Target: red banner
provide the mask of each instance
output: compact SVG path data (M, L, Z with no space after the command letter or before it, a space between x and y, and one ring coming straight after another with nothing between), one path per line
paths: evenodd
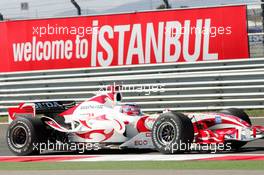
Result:
M46 19L13 21L0 22L0 72L53 69L101 67L129 65L136 64L149 64L175 62L191 62L230 59L249 58L247 30L246 6L234 6L232 7L222 7L195 9L161 11L106 15L79 17Z

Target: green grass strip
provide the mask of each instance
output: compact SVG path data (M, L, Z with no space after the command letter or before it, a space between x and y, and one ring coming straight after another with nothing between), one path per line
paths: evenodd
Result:
M136 170L134 169L145 170L180 169L183 170L188 169L193 170L191 169L222 170L264 170L263 161L122 161L118 162L114 161L109 161L105 162L59 162L55 163L43 162L30 162L12 163L8 162L0 163L0 170L60 170Z
M0 123L3 123L8 122L8 117L6 116L0 116Z
M245 110L246 113L251 117L264 117L264 110L262 109L252 109L250 110Z

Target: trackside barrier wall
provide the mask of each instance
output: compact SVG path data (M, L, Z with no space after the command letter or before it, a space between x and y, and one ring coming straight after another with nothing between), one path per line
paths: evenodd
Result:
M199 110L214 110L233 107L252 109L263 108L264 94L264 58L256 58L254 59L244 59L219 61L188 63L178 63L147 65L138 65L104 68L91 68L54 70L22 72L0 73L0 115L6 115L6 109L11 106L16 106L22 102L57 100L75 100L79 102L93 96L94 93L105 85L116 83L125 86L135 87L133 92L128 89L123 89L124 102L134 102L138 104L147 112L152 112L161 111L167 108L174 110L184 111Z

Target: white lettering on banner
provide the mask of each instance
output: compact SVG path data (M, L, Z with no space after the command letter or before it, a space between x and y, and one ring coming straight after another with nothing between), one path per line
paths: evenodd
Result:
M147 25L147 29L146 29L148 32L146 36L146 40L145 55L146 60L145 63L150 63L150 59L151 55L150 56L151 51L151 47L152 45L153 49L157 64L162 62L162 50L163 44L162 46L163 36L163 32L159 32L158 35L158 43L155 37L155 31L154 33L153 23L148 23ZM164 22L159 22L159 27L158 31L164 31Z
M203 54L204 60L216 60L218 59L218 55L219 54L215 53L210 54L209 51L209 45L210 31L206 31L209 30L210 30L211 22L211 20L210 19L206 19L205 22L205 32L203 46Z
M92 45L91 64L92 67L96 67L96 59L97 43L97 39L98 35L97 32L93 32L92 37ZM98 27L98 22L99 21L95 20L93 22L93 27Z
M188 20L185 21L184 29L184 33L183 48L183 55L186 60L187 61L191 62L195 61L199 58L200 54L202 30L202 20L197 20L196 28L195 34L196 32L194 52L195 53L191 54L189 52L189 37L191 32L190 29L190 21Z
M45 61L57 59L62 59L66 58L67 59L71 59L72 57L73 44L71 40L65 40L67 41L62 40L48 41L43 42L41 41L36 41L36 37L34 36L33 35L32 42L31 44L30 42L13 44L13 48L14 60L16 62L23 61L23 60L27 62L32 61L36 61L47 60Z
M176 21L162 21L156 24L151 22L144 24L136 24L114 25L116 26L104 25L100 26L98 20L92 20L92 27L97 30L91 33L91 37L89 39L84 36L76 35L76 38L64 40L65 36L62 35L63 39L59 40L43 41L43 39L39 42L37 36L33 35L31 42L13 43L13 56L15 62L48 61L53 60L60 60L64 59L68 60L75 59L87 59L91 60L89 64L93 67L98 66L106 67L114 64L117 65L130 65L135 63L144 64L154 62L158 63L167 62L176 62L180 59L181 55L185 61L190 62L196 61L200 58L203 60L218 60L218 53L214 53L210 52L210 41L213 36L210 35L211 25L211 19L207 19L197 19L196 21L186 20L182 22ZM193 34L193 28L195 28L195 32Z
M138 63L143 64L144 62L143 48L142 41L142 36L140 24L134 24L133 27L129 44L127 55L127 59L126 64L128 65L132 64L132 61L133 55L137 55L138 61Z
M181 43L179 40L181 36L182 32L182 27L180 22L176 21L171 21L166 23L165 43L165 62L177 62L178 58L179 59L181 51ZM171 48L172 44L175 48L174 54L171 53ZM171 31L174 31L175 29L176 31L173 36L171 33Z
M105 50L108 54L107 53L108 57L107 58L103 58L103 52L98 52L98 59L99 63L102 67L106 67L110 65L113 59L113 50L111 46L104 37L104 34L107 33L109 38L113 39L113 31L111 27L112 26L104 26L100 29L99 36L99 42L101 45Z
M130 30L130 26L128 25L124 25L120 26L115 26L114 29L115 32L118 32L119 36L118 34L119 37L118 42L118 65L123 65L124 55L124 43L125 39L124 41L125 32L129 31Z

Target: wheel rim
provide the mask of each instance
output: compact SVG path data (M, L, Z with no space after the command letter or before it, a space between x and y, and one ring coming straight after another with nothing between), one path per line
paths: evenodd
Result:
M26 145L28 137L27 138L27 133L26 129L22 126L16 126L13 130L11 134L11 139L12 137L11 141L13 145L17 148L21 148Z
M164 122L166 123L161 124L158 129L158 140L165 145L172 143L172 142L174 139L176 134L175 133L175 129L173 125L169 122Z

